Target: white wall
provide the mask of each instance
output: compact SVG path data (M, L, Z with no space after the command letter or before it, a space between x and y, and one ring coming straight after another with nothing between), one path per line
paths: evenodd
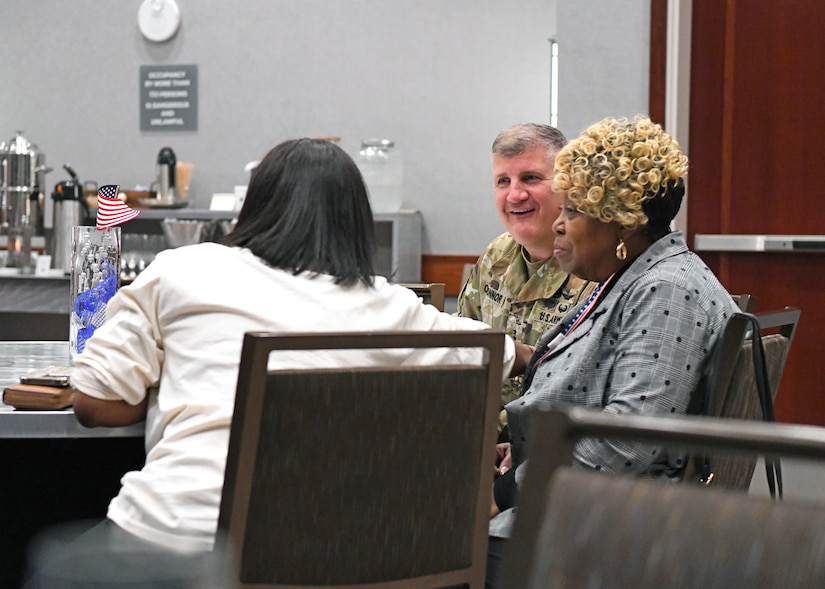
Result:
M563 46L561 125L567 134L602 116L646 106L648 0L609 1L537 0L266 0L177 0L182 12L181 29L173 40L158 45L142 39L136 27L139 0L5 0L0 32L5 50L0 63L0 141L12 138L16 129L37 144L54 170L46 176L48 188L68 177L61 165L69 161L83 179L131 187L153 181L157 151L168 144L181 160L196 164L189 195L203 208L213 192L225 192L248 179L242 167L282 140L299 136L340 135L342 147L353 154L362 138L375 135L394 139L403 150L405 162L405 206L420 209L425 219L424 253L476 255L501 228L493 206L489 150L497 131L516 122L549 120L549 37L556 36ZM139 65L199 65L199 129L194 132L140 132L138 81ZM605 14L598 27L592 21L596 12ZM621 37L619 45L602 39ZM629 26L631 33L613 30Z
M648 114L650 13L650 0L556 0L559 49L560 53L559 82L559 128L571 139L591 124L608 116L633 118L636 114Z

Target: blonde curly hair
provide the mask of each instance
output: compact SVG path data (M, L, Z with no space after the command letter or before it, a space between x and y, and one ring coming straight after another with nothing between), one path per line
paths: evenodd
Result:
M563 148L556 157L554 183L554 188L564 193L580 212L606 223L614 221L629 229L647 226L648 222L666 226L675 216L681 203L688 166L688 159L681 151L677 142L658 125L646 117L638 116L634 120L607 118L593 125Z

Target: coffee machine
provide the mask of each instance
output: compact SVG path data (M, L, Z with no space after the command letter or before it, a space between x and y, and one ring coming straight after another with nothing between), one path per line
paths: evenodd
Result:
M0 144L0 160L2 160L2 189L0 193L0 233L7 236L8 252L6 266L20 268L20 273L32 273L31 250L32 236L43 231L42 190L45 184L45 173L52 171L45 166L45 156L18 131L12 140Z

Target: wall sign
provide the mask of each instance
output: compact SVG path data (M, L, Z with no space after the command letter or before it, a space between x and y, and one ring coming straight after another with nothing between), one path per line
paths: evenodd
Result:
M197 65L172 65L170 66L140 66L140 123L141 131L197 131Z

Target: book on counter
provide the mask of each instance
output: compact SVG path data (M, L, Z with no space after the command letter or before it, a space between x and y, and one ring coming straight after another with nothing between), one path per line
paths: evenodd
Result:
M32 371L21 377L19 384L7 386L4 390L2 399L4 403L17 409L34 410L55 410L64 409L71 406L73 402L74 389L69 386L69 378L71 371L71 367L63 367L51 366L47 368Z
M74 389L67 387L60 387L20 383L6 387L3 392L3 402L18 409L35 410L54 410L63 409L71 406L73 401Z

